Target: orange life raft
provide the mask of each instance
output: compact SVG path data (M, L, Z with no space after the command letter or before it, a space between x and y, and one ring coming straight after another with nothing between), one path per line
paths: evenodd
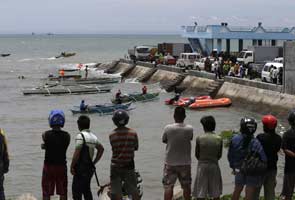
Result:
M189 106L189 108L194 109L202 108L219 107L223 107L230 106L232 102L231 101L229 98L221 98L217 99L208 99L200 100L196 100L195 103L194 103Z

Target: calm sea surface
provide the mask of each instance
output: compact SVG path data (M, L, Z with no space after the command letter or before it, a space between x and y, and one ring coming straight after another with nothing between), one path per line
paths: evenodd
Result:
M162 42L185 42L185 40L177 36L95 35L33 36L17 36L0 36L0 53L11 53L12 55L4 58L0 57L0 87L1 91L0 104L0 127L5 129L8 137L11 164L9 173L5 177L5 189L7 197L14 197L24 193L32 193L41 200L41 180L44 151L40 149L41 139L41 134L49 128L47 120L48 114L51 109L63 109L66 115L66 123L64 129L71 134L71 142L67 155L69 166L74 149L74 138L78 132L76 123L77 116L72 115L69 109L73 106L79 104L81 99L85 99L88 104L109 103L112 93L107 94L48 96L22 96L21 89L40 85L40 78L45 77L50 73L56 73L59 67L81 63L104 63L123 57L127 53L127 49L136 45L147 44L156 44ZM142 103L135 103L136 109L130 112L130 126L138 131L140 147L136 155L136 167L140 172L143 178L144 192L144 199L162 199L163 190L161 182L165 145L161 143L163 128L167 123L172 123L173 108L164 105L163 101L171 95L162 91L159 99L152 102ZM197 111L188 111L186 122L193 125L195 130L192 154L194 149L195 137L203 132L199 120L204 115L213 115L217 122L217 132L229 129L238 129L241 116L254 116L259 120L261 116L257 114L233 107L229 108L222 108ZM111 116L100 117L95 114L91 116L91 128L105 148L105 153L97 166L97 170L100 182L103 184L109 182L109 169L111 154L111 150L108 138L109 133L114 127L111 120ZM226 158L227 149L224 149L224 154L220 162L224 185L224 193L231 193L233 186L233 177ZM126 93L140 90L142 84L136 83L123 83L114 85L113 94L119 88ZM68 58L54 59L54 56L59 55L61 51L76 52L76 56ZM279 192L281 187L283 162L280 160L279 178L277 190ZM192 170L194 179L197 163L195 158L193 158ZM71 198L71 187L72 177L69 172L69 195ZM19 75L26 76L24 80L17 79ZM93 179L93 192L97 188ZM157 85L152 85L152 89L159 89ZM261 131L261 123L258 130Z

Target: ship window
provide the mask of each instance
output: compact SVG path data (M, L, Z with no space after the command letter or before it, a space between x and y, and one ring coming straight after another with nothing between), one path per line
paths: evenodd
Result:
M276 46L276 40L271 40L271 46Z

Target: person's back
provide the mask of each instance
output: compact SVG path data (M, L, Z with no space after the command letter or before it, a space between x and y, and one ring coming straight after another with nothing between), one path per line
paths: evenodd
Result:
M182 187L184 195L185 200L190 199L191 191L191 141L193 138L193 130L192 126L184 124L184 120L186 116L184 107L176 107L174 113L174 117L175 123L166 126L162 137L162 142L166 144L166 151L164 165L163 184L165 189L164 198L166 200L171 200L173 196L173 188L176 181L178 179Z
M164 130L163 140L167 141L166 150L165 163L173 166L190 164L191 162L191 142L193 135L193 130L192 126L184 124L185 123L176 123L168 125L167 125Z
M262 119L264 133L259 134L257 137L262 146L267 158L267 168L263 174L262 183L261 187L258 187L255 194L255 200L259 200L260 192L262 186L264 186L264 196L265 200L274 200L275 198L275 192L276 180L277 170L278 152L280 151L282 138L277 134L276 135L275 129L277 125L277 120L274 116L270 115L265 115Z
M193 193L193 196L198 199L202 199L209 198L218 199L222 193L222 181L221 172L219 167L218 162L222 155L223 142L220 136L215 135L214 131L215 131L216 124L215 120L213 116L204 116L200 121L203 127L205 133L202 135L197 137L196 142L195 156L198 160L197 172L196 175Z
M67 177L66 152L70 142L70 134L60 129L64 126L65 121L65 117L63 111L59 110L52 110L48 118L49 124L52 129L47 131L43 133L42 138L44 143L40 147L45 150L45 156L42 177L42 184L43 200L49 200L54 193L56 187L56 194L60 195L60 199L63 200L67 199Z
M0 128L0 163L0 199L3 200L1 199L5 200L4 186L4 174L8 173L9 167L9 158L7 144L6 137L3 129Z
M122 190L123 184L124 182L124 187L134 200L140 200L139 193L137 186L137 181L135 169L134 156L134 151L138 151L138 140L137 133L132 129L126 127L129 121L129 116L127 112L123 110L118 110L114 112L112 120L117 127L112 132L109 136L110 143L112 148L111 171L110 180L111 178L111 200L121 200L123 191Z
M197 142L199 145L200 152L199 153L199 161L218 162L219 158L220 159L222 147L222 141L221 137L211 132L207 132L207 133L202 135L197 138Z

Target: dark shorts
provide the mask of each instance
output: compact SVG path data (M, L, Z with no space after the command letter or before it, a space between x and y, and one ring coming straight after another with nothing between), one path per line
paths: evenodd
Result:
M135 194L139 192L137 186L137 178L134 169L123 169L121 168L111 167L111 172L110 176L111 182L111 193L114 195L122 195L123 191L122 192L123 183L124 181L124 188L126 189L126 193L131 195Z
M56 194L59 195L63 195L61 196L67 195L67 169L66 165L52 165L44 164L42 178L42 189L43 195L44 197L48 197L54 195L54 191L56 188Z
M289 174L284 174L284 178L283 185L282 194L280 195L287 197L292 197L294 191L295 183L295 173L291 173Z
M247 176L239 172L235 175L235 185L241 186L245 186L246 184L246 186L255 187L259 187L261 184L262 180L262 176Z
M165 165L164 168L163 177L163 181L162 181L165 188L169 188L173 187L177 179L177 177L179 181L182 187L182 188L191 187L191 167L190 165L178 166L173 166Z

